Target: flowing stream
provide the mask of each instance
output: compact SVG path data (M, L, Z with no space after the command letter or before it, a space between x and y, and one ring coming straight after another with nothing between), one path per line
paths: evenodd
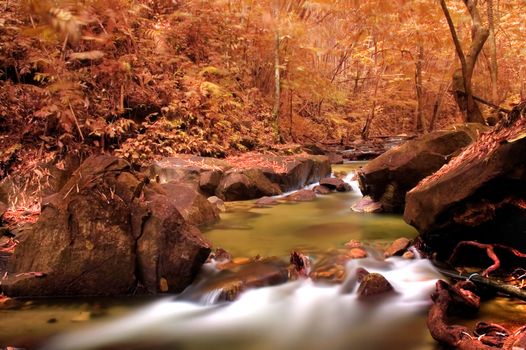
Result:
M366 243L369 257L351 261L346 264L347 278L343 284L325 284L304 279L275 286L246 290L235 302L217 302L220 290L212 290L200 295L197 302L189 302L185 295L197 290L198 282L180 296L149 300L138 300L34 301L17 309L1 311L0 345L27 344L27 339L35 338L32 344L45 345L44 350L107 349L186 349L313 350L366 349L439 349L427 332L425 320L435 282L440 276L427 260L384 259L378 248L401 236L414 237L417 233L397 216L351 213L350 206L361 197L356 191L320 196L313 202L280 204L270 208L255 208L253 201L230 203L220 222L206 229L204 233L215 247L222 247L235 257L275 256L285 261L292 250L299 250L315 261L350 240L359 240ZM396 293L366 301L357 298L355 272L358 267L383 274L392 284ZM486 307L486 311L505 319L517 306L499 299ZM217 273L214 264L206 264L200 280L211 278ZM334 171L352 171L357 164L338 166Z

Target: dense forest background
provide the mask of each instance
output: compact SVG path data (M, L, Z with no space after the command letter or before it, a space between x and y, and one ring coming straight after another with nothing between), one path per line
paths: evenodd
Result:
M452 77L459 64L449 27L439 2L435 0L392 1L314 0L186 0L182 1L154 0L1 0L0 8L0 179L14 172L35 168L37 163L50 162L61 164L68 154L89 154L95 152L110 152L140 164L157 157L181 153L190 153L220 157L250 150L265 150L284 143L336 143L346 145L368 137L421 133L460 122L464 119L454 99ZM462 46L469 47L473 30L473 19L466 7L467 2L477 5L483 26L494 27L479 58L473 77L473 94L496 105L509 106L524 98L526 91L526 51L522 43L526 34L526 14L523 0L466 1L452 0L447 5ZM497 110L483 109L485 118L495 114Z

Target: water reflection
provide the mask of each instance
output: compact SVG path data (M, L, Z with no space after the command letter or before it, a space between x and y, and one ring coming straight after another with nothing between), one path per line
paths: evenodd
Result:
M415 237L417 233L413 228L403 222L399 216L387 215L353 213L350 208L361 196L357 191L345 193L335 193L318 197L315 201L303 203L283 203L269 208L256 208L253 201L233 203L228 203L228 212L221 215L221 222L204 230L205 236L216 246L224 248L234 256L253 256L257 255L266 256L286 256L294 249L307 249L309 253L317 253L340 245L352 239L361 240L392 240L402 236L409 237ZM350 172L356 168L356 164L338 166L336 170Z

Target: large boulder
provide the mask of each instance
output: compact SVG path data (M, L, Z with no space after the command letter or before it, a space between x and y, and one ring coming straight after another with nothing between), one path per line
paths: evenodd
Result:
M187 224L170 197L135 174L126 161L110 156L105 155L88 158L58 193L45 199L42 204L42 213L30 233L22 237L8 266L9 278L4 280L1 287L4 293L13 296L117 295L130 293L142 286L148 293L180 291L189 284L210 252L210 245L201 236L197 229Z
M253 199L265 196L272 196L282 194L279 186L268 179L260 169L248 169L246 170L236 170L228 172L225 174L216 190L216 194L218 197L227 201L233 201Z
M179 183L175 182L171 182L158 185L157 184L159 192L169 198L175 205L177 209L186 221L190 224L198 226L209 225L219 220L219 214L214 208L213 204L200 192L198 184L194 183L183 182Z
M265 171L265 175L274 182L278 183L283 192L287 192L293 190L301 188L309 184L314 183L325 177L330 175L331 171L331 166L328 157L324 156L308 155L310 156L279 157L275 156L269 157L268 161L273 162L281 167L281 171L266 169Z
M437 172L423 180L407 194L404 220L418 229L426 245L434 249L449 255L454 245L462 240L476 240L488 243L498 242L511 245L520 249L526 249L526 242L524 235L526 228L526 119L522 111L524 105L518 107L492 131L481 136L479 140L465 150Z
M435 172L463 149L477 139L487 128L479 124L466 124L456 126L449 130L438 131L424 135L417 139L409 141L398 147L393 148L365 165L357 174L362 194L370 196L373 200L380 203L386 212L403 212L406 192L417 185L419 181Z

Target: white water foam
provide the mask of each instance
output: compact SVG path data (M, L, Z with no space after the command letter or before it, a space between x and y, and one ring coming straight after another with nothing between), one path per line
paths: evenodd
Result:
M428 260L404 260L400 258L392 258L385 260L369 258L350 261L347 266L349 279L342 285L317 285L309 279L286 283L282 285L251 290L244 293L235 302L212 305L204 305L168 299L159 301L123 319L90 329L57 337L44 350L66 350L107 348L119 344L134 344L134 349L174 349L168 344L189 345L193 349L221 348L220 343L226 339L235 343L228 349L271 349L280 350L299 349L306 350L380 349L387 345L373 345L387 334L395 334L395 339L407 331L408 326L403 326L404 322L420 315L430 304L429 296L439 275ZM355 271L360 267L383 274L392 284L397 293L387 298L377 299L371 302L361 300L356 296ZM397 346L389 340L388 349L402 348L407 349L409 345ZM410 338L418 338L418 330L410 329ZM196 347L195 342L209 341L208 346ZM158 347L147 346L140 348L136 345L143 344L158 344ZM209 303L216 298L215 294L203 300ZM421 327L426 327L421 320Z

